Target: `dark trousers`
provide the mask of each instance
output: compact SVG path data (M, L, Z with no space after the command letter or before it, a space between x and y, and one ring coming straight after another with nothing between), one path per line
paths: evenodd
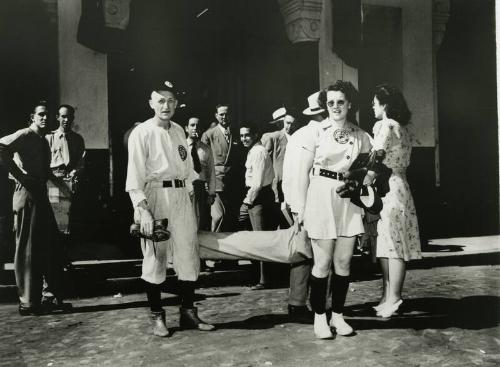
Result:
M288 304L295 306L305 306L308 298L309 280L311 269L311 260L307 260L302 262L290 265L290 280L289 299Z
M41 301L43 276L53 294L62 300L62 277L63 273L62 254L59 238L59 233L52 209L46 194L35 198L23 187L18 184L15 190L13 200L14 220L16 247L14 261L14 268L20 303L27 307L37 306Z
M274 193L270 185L269 185L262 188L254 201L252 206L241 206L238 219L240 230L251 229L256 231L269 230L273 230L272 226L273 220L272 221L274 201Z
M210 208L207 202L208 198L208 194L206 189L206 185L205 181L195 180L193 183L194 194L194 198L193 202L194 210L197 218L198 228L200 230L204 230L209 231L211 226L210 221L211 221L210 212Z
M211 218L211 228L213 232L231 232L237 230L238 206L239 206L240 202L236 195L226 192L216 192L216 196L210 210Z
M269 185L262 188L254 201L252 206L241 205L238 221L240 230L250 229L254 231L273 230L273 218L274 193L270 185ZM269 263L260 262L260 276L259 283L264 284L268 282L267 276Z

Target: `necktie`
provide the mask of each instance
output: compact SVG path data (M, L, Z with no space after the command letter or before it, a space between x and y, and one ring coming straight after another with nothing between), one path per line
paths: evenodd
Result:
M225 129L224 131L224 135L227 143L228 142L229 144L230 138L230 134L229 129Z
M201 164L198 156L195 142L194 142L192 143L191 144L191 154L193 162L194 169L196 173L200 173L201 171Z
M67 140L65 134L61 134L61 151L62 159L65 165L68 166L70 159L69 149Z

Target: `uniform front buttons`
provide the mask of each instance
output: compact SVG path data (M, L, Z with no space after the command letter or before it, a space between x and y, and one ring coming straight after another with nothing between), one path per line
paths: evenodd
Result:
M346 156L346 159L350 159L350 156Z
M349 144L352 145L353 145L353 141L350 141Z

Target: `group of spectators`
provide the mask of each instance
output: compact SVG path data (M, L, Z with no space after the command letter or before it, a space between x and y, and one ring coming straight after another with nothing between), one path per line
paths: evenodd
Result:
M67 310L71 305L63 302L62 272L66 261L63 233L60 231L49 199L47 181L54 197L53 203L59 202L59 198L65 193L69 201L76 190L84 167L85 147L83 137L72 130L75 113L74 106L63 104L58 107L56 117L60 126L55 130L46 134L46 130L49 112L46 101L41 101L33 107L28 126L0 139L0 164L16 181L13 198L14 225L16 245L14 260L14 268L19 297L19 314L24 315L37 314L54 310ZM62 232L69 233L68 222Z
M411 155L410 112L400 91L389 85L378 86L373 99L373 112L378 121L371 136L358 126L356 118L358 92L350 82L340 81L307 97L308 106L300 116L290 108L281 107L272 113L272 131L262 135L256 124L239 122L237 134L231 123L230 105L220 104L215 107L215 122L202 134L199 116L191 115L179 125L172 120L178 104L177 92L173 84L167 81L151 86L149 104L154 116L135 125L127 135L128 160L126 185L134 210L134 220L140 229L143 258L142 275L150 309L154 336L169 336L161 300L161 285L165 281L167 267L172 266L178 276L181 328L211 331L215 326L200 319L194 303L195 285L201 269L198 232L279 231L292 226L293 233L306 233L312 258L291 263L288 311L291 320L310 322L314 319L314 332L317 338L332 338L332 329L340 335L351 335L354 331L343 318L343 311L349 286L350 266L356 241L365 231L367 214L376 214L378 237L376 250L383 272L383 292L375 311L380 317L387 318L397 312L402 303L402 291L407 261L420 257L420 243L415 209L405 174ZM19 311L21 315L37 314L42 310L69 309L62 299L61 275L62 267L59 233L47 192L47 180L53 181L57 187L76 185L83 166L84 146L82 137L71 131L75 110L70 105L60 105L57 115L60 127L48 135L44 134L48 111L45 102L34 106L28 127L0 139L0 164L17 180L13 201L16 237L15 272L19 295ZM260 279L253 289L263 289L270 285L266 263L260 262ZM155 233L165 222L168 218L168 237L156 238ZM299 129L298 120L306 118L307 124ZM252 246L251 236L242 246ZM266 259L266 253L261 253L259 259ZM307 307L308 298L312 311Z

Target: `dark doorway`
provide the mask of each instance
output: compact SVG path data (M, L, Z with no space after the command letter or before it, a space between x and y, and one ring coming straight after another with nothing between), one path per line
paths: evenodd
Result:
M446 228L449 235L458 236L499 234L498 125L496 95L495 12L495 2L491 0L475 1L451 0L451 12L443 42L437 54L437 66L439 113L439 125L441 168L441 189L444 208L441 224Z
M375 121L372 109L372 105L373 93L376 86L384 83L388 83L396 86L402 90L403 70L401 8L380 6L364 4L362 7L363 14L362 37L362 51L361 64L359 69L360 115L360 126L366 131L371 132Z

